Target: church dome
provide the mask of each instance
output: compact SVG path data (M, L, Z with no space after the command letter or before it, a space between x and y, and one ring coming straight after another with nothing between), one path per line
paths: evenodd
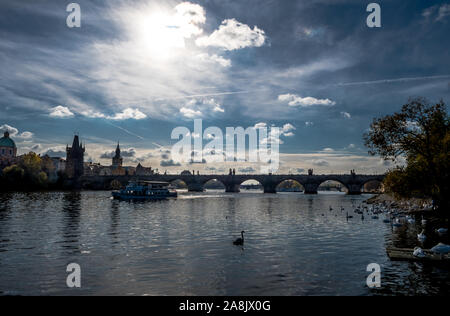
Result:
M9 137L9 132L5 132L4 135L4 137L0 138L0 147L15 148L16 148L15 142Z

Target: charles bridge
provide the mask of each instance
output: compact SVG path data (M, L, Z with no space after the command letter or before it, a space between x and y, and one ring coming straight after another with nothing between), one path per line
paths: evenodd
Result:
M169 175L129 176L83 176L79 179L81 187L85 189L100 190L108 190L112 189L115 183L119 183L123 186L132 180L153 181L173 182L179 180L185 182L190 192L203 192L205 184L212 180L216 180L222 183L228 193L239 193L241 184L247 181L252 180L259 182L264 187L264 193L277 193L277 187L285 181L290 180L296 181L302 185L306 194L317 194L319 186L326 181L335 181L340 183L346 187L349 195L357 195L361 194L363 188L366 183L374 181L383 182L385 175L360 175L353 173L346 175L315 175L311 174L307 175L236 175L232 174L228 175Z

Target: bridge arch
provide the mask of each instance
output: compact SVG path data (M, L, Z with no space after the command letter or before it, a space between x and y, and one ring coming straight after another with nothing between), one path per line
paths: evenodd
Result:
M187 190L188 188L188 184L182 179L175 179L168 182L176 189L179 190Z
M296 193L305 192L305 188L303 184L297 180L293 179L284 179L276 185L276 192L278 193L287 192Z
M362 193L380 193L384 192L384 182L379 179L370 179L362 183Z
M219 179L215 178L216 179L208 179L201 184L206 191L211 190L218 191L216 190L222 191L226 191L226 184Z
M242 181L240 181L239 186L240 191L248 192L251 191L262 191L264 187L263 183L257 179L249 178Z
M348 186L346 184L339 180L334 178L330 178L320 182L317 187L317 191L320 192L343 192L347 193L349 190Z

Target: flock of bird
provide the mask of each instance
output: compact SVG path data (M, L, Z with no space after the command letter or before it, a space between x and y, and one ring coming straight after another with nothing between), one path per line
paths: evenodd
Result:
M391 224L393 228L400 228L406 225L416 225L416 219L410 215L406 215L398 209L394 208L390 208L384 205L374 205L370 207L367 205L359 205L354 210L354 214L361 215L361 220L365 220L365 216L369 216L374 220L378 220L380 215L384 214L386 218L382 221L387 224ZM428 222L422 215L420 223L422 227L422 231L417 236L418 241L422 244L427 240L426 231L425 229ZM432 248L431 251L438 254L450 254L450 246L442 243L440 243ZM445 236L449 233L447 228L441 228L434 230L434 233L441 237ZM414 248L414 255L420 257L424 256L423 250L419 247ZM346 212L346 219L348 220L355 217ZM341 207L341 212L345 211L345 208ZM334 210L330 205L330 211Z
M378 220L383 213L386 216L382 223L391 224L393 228L400 228L408 224L413 225L417 224L415 218L409 215L406 215L396 208L390 208L384 205L373 205L370 207L366 205L353 206L353 213L360 216L363 222L367 216L374 220ZM422 215L421 221L422 231L417 236L418 241L423 244L427 239L425 228L428 222ZM433 252L441 254L446 254L450 253L450 246L440 243L431 249ZM246 231L241 231L241 238L236 239L233 244L237 246L243 246L245 242L244 235ZM448 234L448 229L444 228L440 228L433 231L441 237ZM341 213L346 212L346 218L347 220L354 218L354 215L350 215L348 211L343 207L341 207ZM422 249L418 247L416 247L414 255L419 257L424 255ZM329 208L330 212L335 211L331 205ZM325 217L325 214L321 215Z

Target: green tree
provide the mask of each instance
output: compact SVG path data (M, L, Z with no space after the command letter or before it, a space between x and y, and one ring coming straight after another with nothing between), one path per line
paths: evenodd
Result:
M2 187L7 190L16 189L17 189L18 185L22 182L25 176L25 172L22 168L17 165L12 165L3 169L2 174Z
M372 124L369 132L364 135L365 142L371 155L379 155L386 160L395 160L400 157L406 160L406 165L391 170L386 177L385 184L386 189L399 197L424 197L433 199L440 210L449 210L449 200L450 192L448 183L450 170L450 119L443 101L431 106L424 98L410 99L408 104L404 105L399 113L375 119Z

